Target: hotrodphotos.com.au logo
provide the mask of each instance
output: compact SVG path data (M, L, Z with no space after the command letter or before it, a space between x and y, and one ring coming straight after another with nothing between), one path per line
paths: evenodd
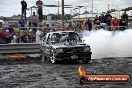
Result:
M109 75L92 75L88 74L90 75L86 74L86 70L85 72L84 67L83 69L81 65L78 70L79 72L78 80L79 84L92 83L129 83L131 79L130 80L130 75L114 75L116 74L112 75L108 74Z

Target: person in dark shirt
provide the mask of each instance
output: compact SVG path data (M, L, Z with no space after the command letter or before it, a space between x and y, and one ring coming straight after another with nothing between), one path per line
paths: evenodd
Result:
M90 32L92 29L92 23L90 19L87 19L86 23L85 24L85 25L88 29Z
M102 15L99 17L100 22L102 23L106 23L106 16L105 18L104 14L100 14Z
M24 33L21 37L21 42L24 43L29 43L30 39L30 37L27 31L22 32Z
M96 15L93 21L94 23L95 25L96 23L96 21L99 20L99 17Z
M111 29L111 25L112 17L109 11L108 11L105 16L106 20L106 22L109 32Z
M22 0L21 2L22 10L22 14L21 18L23 19L23 15L25 20L26 20L26 14L27 4L25 0Z
M126 26L127 26L127 22L125 18L123 17L121 17L120 24L120 29L121 31L125 30Z
M40 0L39 0L36 2L36 6L38 6L38 9L39 21L42 22L43 16L43 10L42 5L43 7L43 2Z
M100 27L100 23L99 18L96 14L95 20L94 18L94 23L95 29L99 29Z
M108 18L112 19L112 17L109 11L108 11L105 16L106 18L110 17Z
M11 42L14 38L14 37L13 33L9 33L8 31L6 38L6 42L8 43L12 43Z
M123 18L126 22L126 26L128 26L128 14L126 14L126 10L122 15L121 18Z
M99 16L100 26L101 28L106 29L107 29L106 18L103 13L102 15L101 13L101 16Z
M112 21L111 16L108 16L106 19L106 23L109 31L111 31L111 19Z
M25 27L26 22L25 21L24 19L20 19L19 22L18 22L20 27ZM21 28L21 30L25 30L25 28Z

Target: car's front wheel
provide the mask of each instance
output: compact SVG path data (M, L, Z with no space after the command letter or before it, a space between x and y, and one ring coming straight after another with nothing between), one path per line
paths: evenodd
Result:
M90 62L91 58L91 57L87 58L86 58L81 61L86 64Z
M56 58L52 56L51 58L50 56L50 60L52 64L56 64L57 62Z
M43 63L46 59L45 55L42 49L41 51L41 55L42 61Z

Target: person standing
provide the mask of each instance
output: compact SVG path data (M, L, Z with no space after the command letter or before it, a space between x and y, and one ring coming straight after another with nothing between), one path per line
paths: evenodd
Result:
M101 13L101 17L100 15L99 18L101 28L106 29L107 29L106 18L103 13L102 15Z
M119 24L120 23L118 19L115 17L114 18L112 21L112 27L113 25L112 31L114 31L118 30Z
M5 30L9 30L9 23L8 19L4 18L4 20L2 21L4 21L2 25L2 26L4 29Z
M40 0L39 0L36 2L36 7L37 5L38 9L39 21L42 22L43 16L43 10L42 5L43 7L43 2Z
M26 14L27 4L25 0L22 0L21 2L22 10L22 14L21 18L23 19L23 15L25 20L26 20Z
M40 27L36 33L36 43L41 43L41 41L43 33L41 28Z
M124 12L121 17L121 18L125 20L126 24L127 27L128 25L128 15L125 10Z
M24 43L29 43L30 39L30 37L28 31L24 30L26 31L23 31L23 35L21 37L21 42Z
M21 27L21 30L25 30L25 27L24 29L26 22L23 20L25 19L20 19L18 23L19 27Z
M32 19L32 25L33 27L37 27L37 25L38 19L36 14L35 13L34 11L31 19ZM36 32L36 28L33 28L33 32L35 33Z
M85 24L85 25L90 32L92 29L92 23L90 19L87 19L86 23Z
M106 23L108 28L107 28L110 32L111 30L111 26L112 16L109 11L108 11L105 16L106 20Z
M120 30L123 31L126 29L127 23L126 19L123 17L122 16L119 24L120 26Z

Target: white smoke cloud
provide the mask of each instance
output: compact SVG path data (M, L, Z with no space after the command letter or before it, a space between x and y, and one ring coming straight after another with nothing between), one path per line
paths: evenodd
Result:
M132 57L132 29L127 29L129 30L122 31L110 32L112 31L101 30L88 32L88 31L83 32L83 38L85 41L85 43L89 44L91 46L92 54L92 58L95 59L99 58L114 57Z

